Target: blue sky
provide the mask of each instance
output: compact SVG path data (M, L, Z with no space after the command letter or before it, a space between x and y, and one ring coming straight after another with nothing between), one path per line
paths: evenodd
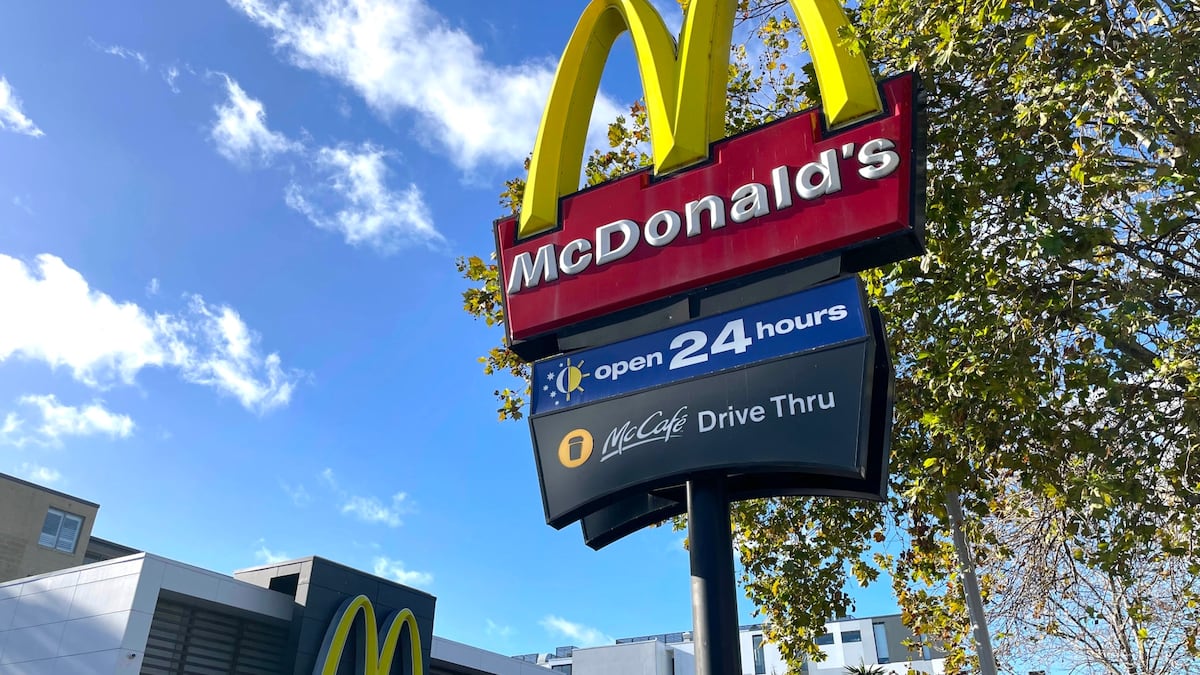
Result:
M497 422L492 391L514 383L484 376L476 359L501 337L463 313L455 256L490 253L499 187L517 172L531 145L556 60L583 2L440 0L236 0L202 3L125 2L113 7L46 0L0 7L0 468L102 504L95 534L203 567L227 571L289 556L320 555L426 589L439 597L435 633L505 653L531 652L625 636L687 629L691 622L688 568L681 534L662 528L639 533L598 553L586 548L576 527L557 532L545 525L526 425ZM602 124L640 94L630 51L622 44L610 63L595 121ZM885 586L860 593L859 615L897 611ZM679 12L662 1L669 23Z

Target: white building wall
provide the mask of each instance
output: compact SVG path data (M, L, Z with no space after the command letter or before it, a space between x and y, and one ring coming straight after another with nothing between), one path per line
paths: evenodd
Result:
M139 592L139 584L145 560L139 557L104 562L0 584L0 672L10 675L137 674L142 666L140 657L148 636L157 593Z
M672 661L665 644L658 641L648 641L574 650L572 657L572 675L672 675ZM683 675L677 671L675 675Z
M826 623L826 632L833 636L834 644L822 645L819 649L828 656L824 661L807 663L808 671L814 675L829 675L833 673L845 673L845 667L853 667L861 664L879 666L888 675L905 675L911 670L934 675L944 674L943 659L908 661L895 661L899 654L889 654L890 663L880 665L872 618L866 619L851 619ZM846 642L843 638L843 632L859 631L861 642Z
M693 643L683 643L685 644L674 645L671 651L673 659L674 675L695 675L696 667Z
M161 589L291 621L293 603L290 597L225 576L144 553L0 584L0 672L4 675L135 675L140 672L153 614Z
M573 675L695 675L694 642L664 644L655 640L574 650L572 657L547 659L545 666L572 664ZM807 672L813 675L844 675L846 666L878 665L889 675L907 675L910 669L932 675L943 675L943 660L903 661L879 664L872 619L850 619L826 624L826 631L833 635L834 643L820 648L829 656L825 661L806 663ZM753 648L754 636L763 634L761 630L744 630L738 633L742 675L756 675ZM789 675L788 667L777 647L772 643L763 641L764 675ZM648 656L651 650L660 650L668 656L667 665ZM841 633L859 630L860 641L846 642ZM667 669L673 662L673 670Z
M755 635L764 635L763 650L765 675L785 675L788 671L785 661L775 644L765 641L765 636L761 630L748 631L744 630L739 632L739 640L741 663L741 670L744 675L756 675L753 644Z
M431 648L431 658L471 668L496 675L547 675L547 669L541 666L436 636L433 636Z

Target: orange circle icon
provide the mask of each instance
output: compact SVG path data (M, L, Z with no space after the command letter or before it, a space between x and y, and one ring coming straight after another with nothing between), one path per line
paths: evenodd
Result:
M558 457L561 464L567 468L576 468L584 464L591 456L594 444L592 435L586 429L575 429L565 435L558 448Z

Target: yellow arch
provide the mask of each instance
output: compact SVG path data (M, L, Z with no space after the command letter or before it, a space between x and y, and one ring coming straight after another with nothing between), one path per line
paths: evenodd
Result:
M626 29L630 32L645 94L655 172L662 174L707 158L709 144L723 138L730 48L737 0L692 0L685 17L679 47L649 0L591 0L570 37L555 75L536 140L518 226L518 237L524 238L556 226L559 198L577 188L591 113L607 57L616 38ZM839 35L849 24L839 0L790 0L810 50L829 127L837 127L883 110L866 57L851 52Z
M358 643L360 666L359 675L386 675L390 673L396 649L399 643L401 628L407 628L410 641L410 661L412 673L423 673L422 644L415 615L407 608L394 612L383 626L383 644L379 644L380 634L373 605L366 596L360 595L344 602L336 618L328 627L313 675L336 675L352 626L360 614L363 618L363 626Z

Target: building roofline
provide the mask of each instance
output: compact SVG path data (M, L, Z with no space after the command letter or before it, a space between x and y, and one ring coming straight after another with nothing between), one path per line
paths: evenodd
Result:
M35 483L8 474L0 473L0 477L25 486L30 487L83 504L89 505L98 509L101 506L97 503Z
M89 537L89 544L95 544L125 551L120 557L144 551L140 549L107 539L93 535Z
M340 568L353 573L368 576L415 593L427 596L436 600L436 596L427 591L398 582L392 579L369 572L317 555L311 555L282 561L275 563L270 563L234 570L232 575L235 579L240 574L268 570L308 562L320 561L320 563Z

